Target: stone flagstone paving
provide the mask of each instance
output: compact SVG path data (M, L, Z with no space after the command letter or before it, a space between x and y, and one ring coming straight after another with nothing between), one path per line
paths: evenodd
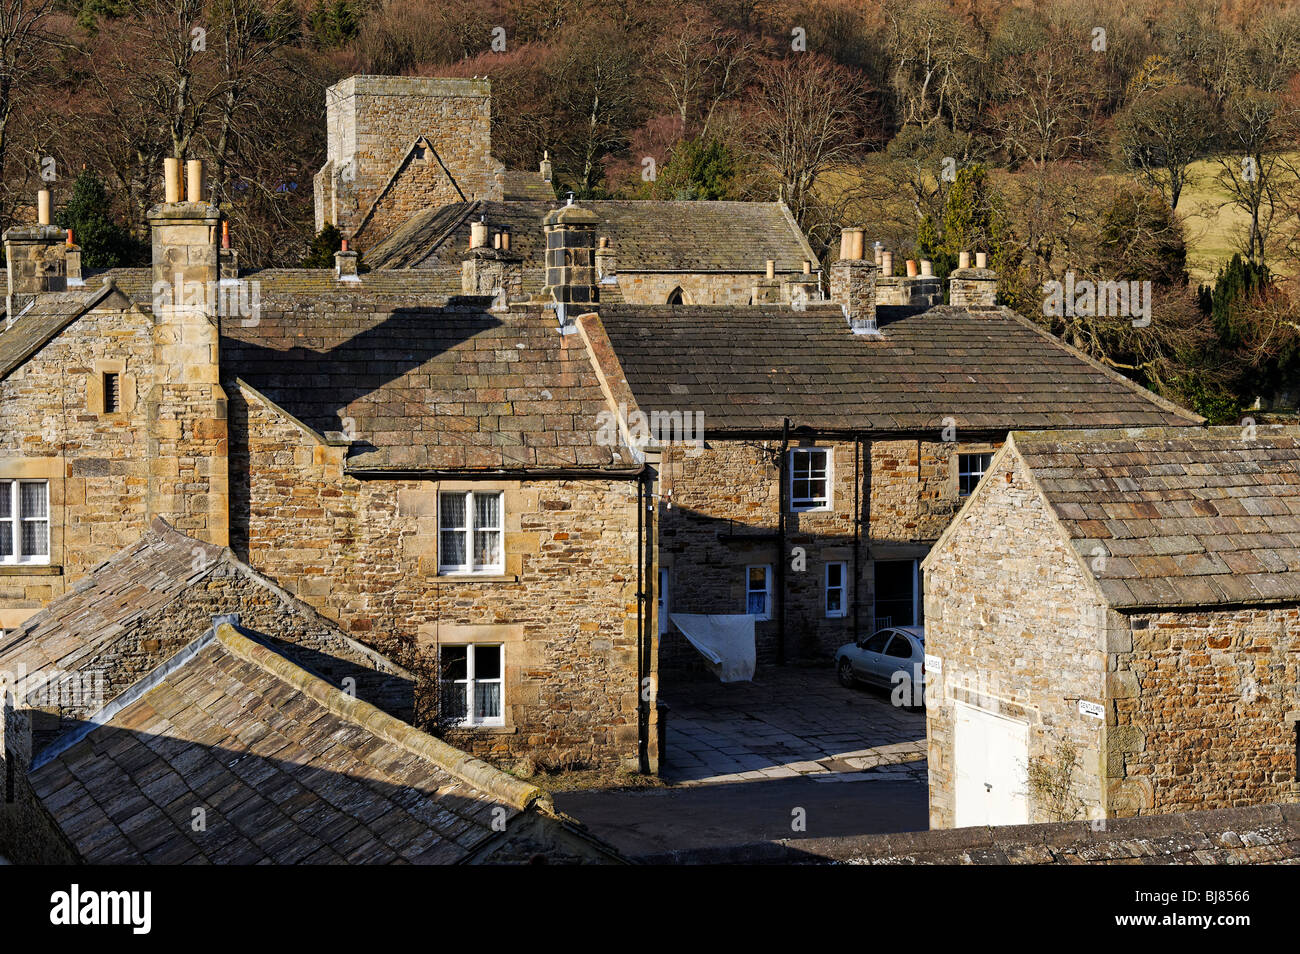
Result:
M827 782L915 779L924 782L927 778L924 712L893 707L886 691L862 687L846 689L838 684L831 669L763 667L752 683L693 682L665 688L664 698L669 707L664 778L681 785L721 784L805 776Z

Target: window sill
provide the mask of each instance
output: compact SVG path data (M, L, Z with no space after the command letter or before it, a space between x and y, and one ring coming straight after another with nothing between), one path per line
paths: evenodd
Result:
M62 576L64 571L62 565L40 564L2 564L0 568L0 576Z
M789 513L834 513L834 507L830 505L804 506L798 505L791 505L789 509Z
M465 725L459 725L448 729L448 733L467 733L501 735L511 735L519 733L517 727L511 726Z
M439 580L454 582L499 583L516 583L520 581L518 575L503 574L453 573L440 572L435 578Z

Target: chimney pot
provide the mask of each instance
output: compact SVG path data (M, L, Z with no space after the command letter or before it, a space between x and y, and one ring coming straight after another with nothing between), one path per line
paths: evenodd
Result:
M987 268L987 257L986 253L981 251L976 253L975 258L975 267L981 269Z
M766 278L769 282L775 279L775 260L766 260Z
M906 262L906 273L908 277L916 277L918 274L918 264L916 260L908 259Z
M487 224L481 220L471 223L470 249L486 246L489 230Z
M70 247L75 245L73 229L66 229L66 245Z
M803 265L803 275L810 275L812 263L808 260L804 260Z
M501 231L501 247L505 252L510 250L511 235L510 231L507 229Z
M958 267L961 269L969 269L971 264L970 253L967 251L963 251L959 253L959 260Z
M882 265L883 261L884 245L879 241L873 242L873 252L874 262L878 267Z
M181 201L181 187L180 160L174 157L166 157L164 162L165 203L177 203Z
M222 220L222 248L226 249L230 249L230 241L229 224L228 220Z
M863 250L864 236L862 228L855 228L850 230L850 239L849 258L853 260L861 260L863 257Z
M199 203L203 201L203 162L197 158L186 162L187 184L187 200L192 203Z
M932 277L933 273L933 266L931 260L920 260L920 272L922 277Z
M38 210L38 225L51 225L51 195L48 189L42 189L38 191Z
M883 251L881 254L881 260L880 265L881 271L881 275L885 277L891 277L893 274L893 256L891 251Z

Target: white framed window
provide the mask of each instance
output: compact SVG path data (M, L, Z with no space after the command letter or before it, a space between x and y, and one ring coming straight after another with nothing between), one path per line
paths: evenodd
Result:
M843 562L831 562L826 564L825 573L825 615L830 618L841 618L845 616L847 603L846 597L847 563Z
M958 487L960 496L966 496L972 493L987 470L993 456L993 453L958 454Z
M831 509L831 457L829 448L796 448L789 451L790 485L790 507L792 511L826 510Z
M504 644L471 644L467 645L445 645L440 648L440 663L442 688L440 719L463 726L504 726Z
M439 494L439 573L444 574L500 574L504 571L503 520L503 495L500 491L488 492L444 492Z
M657 608L658 632L662 635L668 632L670 606L669 597L669 570L665 567L660 567L658 573Z
M48 564L50 560L49 539L49 481L13 480L0 480L0 564Z
M772 568L768 565L751 565L746 567L746 613L754 616L761 620L771 620L772 598Z

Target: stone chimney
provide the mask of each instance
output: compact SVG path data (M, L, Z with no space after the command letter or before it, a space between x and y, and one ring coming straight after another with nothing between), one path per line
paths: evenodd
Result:
M171 158L165 162L164 202L148 210L152 236L152 256L155 384L146 399L148 434L146 453L149 461L148 517L161 516L182 532L222 547L229 543L229 493L226 397L220 383L219 326L218 304L220 211L204 198L202 162L192 160L187 169L188 194L182 202L180 161Z
M971 265L971 257L969 252L960 252L959 257L959 267L949 274L949 303L954 306L975 309L992 308L996 307L998 277L996 272L987 267L987 255L983 252L976 253L974 266Z
M349 248L349 240L343 239L340 251L335 253L336 267L336 279L341 282L360 282L359 265L359 253Z
M782 290L780 283L776 280L774 260L766 260L765 265L765 274L763 279L755 281L751 290L751 305L768 304L776 304L780 302Z
M874 261L864 259L863 232L862 228L845 228L841 234L840 259L831 265L830 287L832 300L841 306L854 334L879 334L876 319L876 292L877 266Z
M66 283L68 287L75 287L84 286L84 281L82 275L81 248L75 244L73 229L68 229L66 233L65 264Z
M563 304L573 303L582 304L597 302L599 298L595 260L595 230L600 220L596 214L574 204L571 195L568 203L548 214L543 222L546 239L546 283L542 296Z
M488 296L494 299L494 308L505 308L510 302L526 300L523 284L523 256L509 250L503 236L509 233L498 233L502 243L497 247L478 246L470 249L462 263L462 293L469 296Z
M544 150L544 156L540 163L539 171L541 176L544 181L550 183L553 179L553 174L552 163L549 157L549 152Z
M51 203L49 190L40 190L37 200L38 220L36 225L10 228L4 232L2 238L5 249L8 288L6 304L7 326L12 326L19 315L42 292L64 290L67 286L67 247L65 231L51 225Z
M598 281L602 283L613 283L617 274L617 258L615 249L610 238L602 235L599 240L596 252L596 268Z
M783 299L798 308L812 302L821 300L822 296L819 276L813 274L812 261L804 260L802 274L786 279L783 291Z

